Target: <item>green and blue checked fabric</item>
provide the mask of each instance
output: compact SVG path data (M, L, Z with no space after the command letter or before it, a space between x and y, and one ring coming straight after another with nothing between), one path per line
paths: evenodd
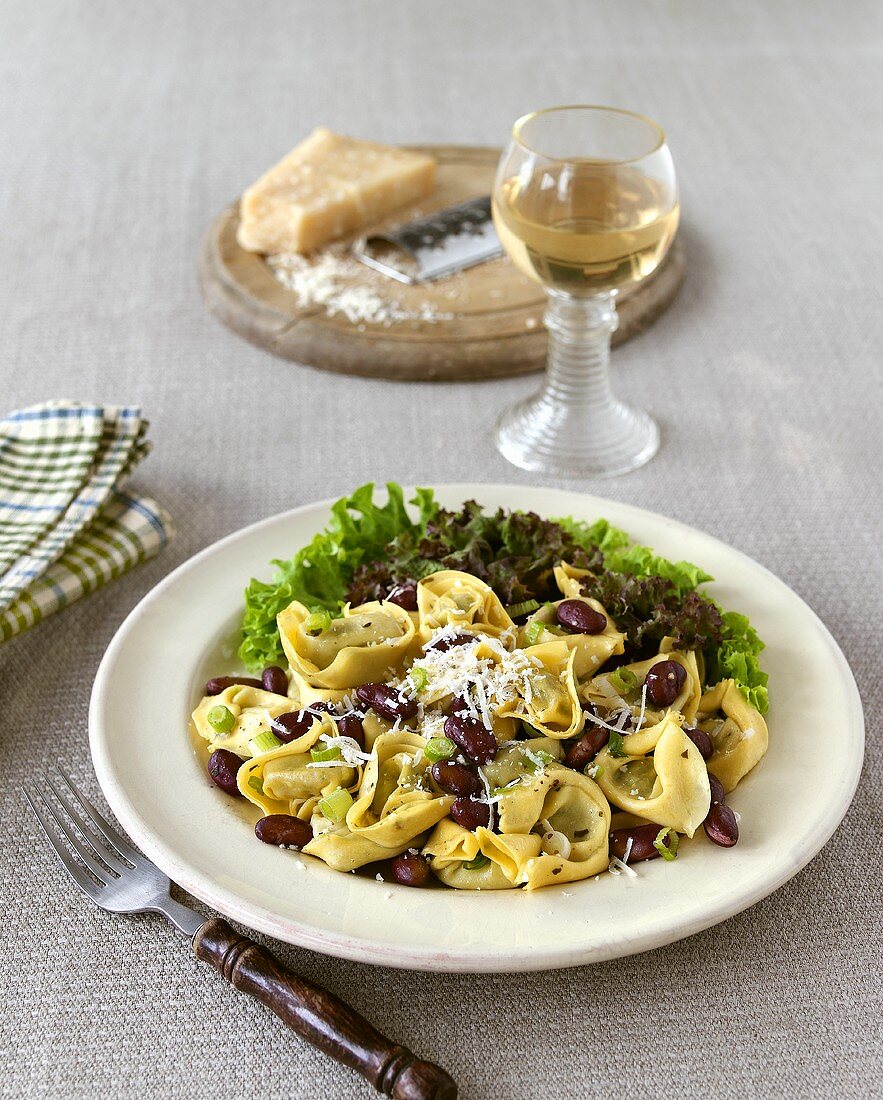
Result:
M122 484L151 447L146 439L148 424L137 408L53 402L9 414L0 420L0 641L4 641L157 553L168 540L171 528L168 516L155 502L121 492Z

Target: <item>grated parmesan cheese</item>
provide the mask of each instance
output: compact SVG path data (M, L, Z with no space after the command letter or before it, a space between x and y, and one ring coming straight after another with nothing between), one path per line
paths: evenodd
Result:
M524 651L508 648L507 643L514 643L514 636L497 638L487 635L476 636L473 641L446 649L436 648L439 642L450 639L459 633L450 625L438 629L424 645L420 664L428 678L428 682L434 694L462 698L465 708L464 715L481 720L487 729L492 730L494 711L520 696L528 700L531 696L530 675L534 668ZM491 650L492 656L478 657L479 645ZM402 687L410 682L406 675L401 682Z
M352 323L365 322L387 326L404 321L420 321L435 323L453 319L454 314L439 311L430 301L424 301L409 309L397 299L387 297L388 279L371 271L354 259L342 247L328 249L315 255L281 254L269 256L267 261L276 279L296 294L299 307L323 306L328 317L342 314Z

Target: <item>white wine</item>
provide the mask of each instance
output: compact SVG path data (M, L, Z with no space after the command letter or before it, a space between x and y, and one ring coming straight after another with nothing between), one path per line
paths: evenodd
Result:
M674 190L631 166L596 160L584 160L544 168L525 177L514 175L497 187L493 200L494 225L507 253L522 273L552 290L580 296L611 292L648 277L663 259L676 233L680 208Z

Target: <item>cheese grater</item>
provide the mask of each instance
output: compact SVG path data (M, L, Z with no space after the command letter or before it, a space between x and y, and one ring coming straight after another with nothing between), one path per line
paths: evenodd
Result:
M412 285L432 281L498 257L504 252L491 220L491 196L482 196L433 213L386 232L374 234L355 243L352 249L353 256L363 263L398 281ZM416 266L413 271L402 270L387 258L390 248L399 250ZM378 254L377 247L387 245L386 253Z

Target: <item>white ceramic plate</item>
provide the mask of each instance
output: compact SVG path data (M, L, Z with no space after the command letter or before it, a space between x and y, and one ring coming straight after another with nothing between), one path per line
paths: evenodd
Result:
M248 809L210 784L188 736L188 718L207 676L231 671L230 642L238 626L244 586L251 576L269 577L269 559L289 556L327 523L329 501L308 506L263 521L223 539L178 568L141 601L116 634L98 670L90 710L90 743L98 778L112 809L138 845L179 885L232 919L286 941L347 958L395 967L476 972L549 969L604 960L664 945L718 923L771 893L794 875L821 849L841 820L853 796L863 756L864 728L860 698L845 659L824 625L794 592L753 560L705 534L658 515L598 497L533 488L466 484L441 487L438 498L451 507L473 497L488 507L530 508L546 516L606 517L667 557L695 561L717 578L709 589L724 605L747 613L767 644L763 663L771 678L770 752L728 801L741 816L739 845L729 851L716 848L701 835L682 844L677 861L640 863L635 880L623 874L535 891L476 893L402 887L333 871L324 864L256 842Z

